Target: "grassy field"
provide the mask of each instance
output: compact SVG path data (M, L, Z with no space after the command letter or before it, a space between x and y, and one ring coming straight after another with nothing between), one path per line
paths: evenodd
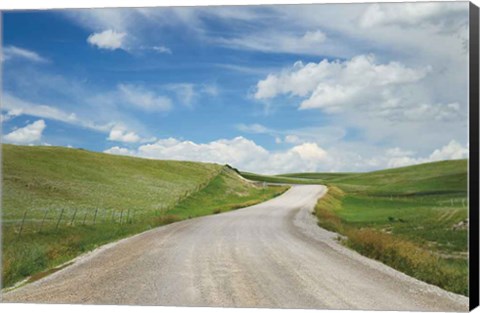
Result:
M289 173L291 174L287 174L277 175L277 177L298 178L312 180L319 180L324 181L341 178L352 175L354 175L357 173Z
M312 179L312 183L321 181L330 187L328 194L317 203L316 212L320 226L337 232L346 236L345 244L365 255L381 261L412 276L454 292L468 295L467 236L468 227L467 178L467 160L454 160L431 163L367 173L306 173L275 176L277 183L282 181L289 182L293 179Z
M153 160L111 155L58 147L35 147L2 145L3 182L2 209L2 277L3 287L8 287L30 275L41 276L46 271L100 245L158 226L188 218L230 210L261 202L285 191L287 187L257 185L245 182L230 167L214 164Z
M323 179L314 179L301 177L301 174L296 174L300 176L276 175L264 175L247 172L241 172L242 176L250 180L262 182L273 183L297 184L323 184L327 181Z

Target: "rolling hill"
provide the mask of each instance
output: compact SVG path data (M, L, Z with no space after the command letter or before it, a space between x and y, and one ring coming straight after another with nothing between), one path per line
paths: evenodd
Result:
M2 194L3 260L2 277L4 286L9 286L28 276L52 268L102 244L158 226L188 218L240 208L266 200L284 191L287 187L265 186L246 181L228 166L204 163L145 159L112 155L62 147L32 146L20 146L4 144L2 148Z
M343 235L345 244L363 254L381 261L410 275L448 290L466 295L468 294L468 266L467 262L468 250L468 182L468 160L450 160L364 173L298 173L275 176L249 175L252 179L280 182L296 182L321 183L329 186L328 194L318 202L315 211L319 225Z

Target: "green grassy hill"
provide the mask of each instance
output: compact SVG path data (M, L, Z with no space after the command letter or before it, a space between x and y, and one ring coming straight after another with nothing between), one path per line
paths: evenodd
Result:
M316 214L322 227L341 233L347 237L345 244L365 255L379 260L408 274L451 291L467 295L468 291L467 279L468 275L467 257L468 249L468 222L467 181L468 165L467 160L451 160L365 173L337 173L333 175L322 173L292 174L285 175L289 180L311 178L314 183L320 180L330 188L327 196L319 201L316 208Z
M263 201L283 192L286 188L258 185L247 182L237 175L230 167L214 164L175 161L153 160L91 152L83 150L58 147L2 145L2 233L3 237L2 276L4 287L9 286L28 276L39 273L69 260L81 253L108 242L158 226L188 218L239 208Z
M398 168L358 174L350 174L333 178L326 180L330 183L338 185L343 185L346 190L351 186L352 190L358 190L360 186L370 193L382 194L386 195L393 194L417 195L428 194L461 194L465 195L467 188L467 160L449 160L422 164Z
M25 209L62 209L82 208L89 209L98 207L118 210L130 208L140 212L161 209L172 204L187 192L192 192L200 185L208 182L223 169L221 165L201 163L153 160L113 155L59 147L36 147L3 145L3 205L7 220L10 214L16 215Z
M241 172L241 175L247 179L260 182L274 183L297 184L323 184L327 181L323 179L314 179L306 178L298 176L278 175L265 175L247 172Z
M310 173L293 173L277 175L278 177L299 178L304 179L319 180L323 180L323 181L335 179L344 177L352 175L353 174L354 175L357 173L321 173L314 172Z

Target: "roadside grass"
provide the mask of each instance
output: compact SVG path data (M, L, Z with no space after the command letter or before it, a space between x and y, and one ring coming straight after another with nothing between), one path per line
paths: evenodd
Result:
M246 206L274 197L287 187L257 185L244 181L228 166L192 162L162 161L110 155L60 147L33 147L2 145L3 159L2 196L2 288L10 287L29 276L40 277L47 274L51 269L101 245L159 226L189 218Z
M328 186L328 192L316 205L315 212L320 226L345 236L344 244L364 255L373 258L416 278L456 293L468 295L468 213L467 190L467 160L451 160L365 173L298 173L269 176L248 173L247 177L253 180L268 181L279 183L304 183L323 184Z
M320 226L346 236L345 245L367 256L378 260L411 276L453 292L468 296L468 267L467 254L468 250L467 229L463 224L467 219L467 164L465 160L432 163L397 169L342 177L329 184L328 194L318 202L315 211Z
M188 218L211 214L216 214L227 211L254 205L272 198L281 194L289 188L285 186L267 186L251 184L239 179L235 172L225 167L222 174L213 179L209 185L204 189L180 202L174 209L168 212L182 218ZM224 191L221 193L217 192L220 190Z

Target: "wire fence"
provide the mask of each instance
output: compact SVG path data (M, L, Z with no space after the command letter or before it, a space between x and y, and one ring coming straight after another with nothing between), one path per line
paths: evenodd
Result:
M158 204L157 209L153 210L119 209L114 209L94 207L74 208L33 208L24 210L20 216L2 216L2 225L4 232L12 233L19 237L31 233L36 233L56 231L66 227L74 227L114 225L122 226L135 223L150 216L160 216L172 209L180 203L205 188L219 175L226 169L222 166L219 170L206 177L204 181L192 188L174 196L169 200Z
M139 218L139 211L130 209L117 209L85 208L81 209L77 208L69 208L53 209L49 208L47 209L29 209L24 211L20 218L11 218L4 216L2 220L3 228L5 232L12 232L19 236L25 235L28 233L35 233L57 231L62 228L69 227L92 226L110 224L116 224L120 226L135 223Z

